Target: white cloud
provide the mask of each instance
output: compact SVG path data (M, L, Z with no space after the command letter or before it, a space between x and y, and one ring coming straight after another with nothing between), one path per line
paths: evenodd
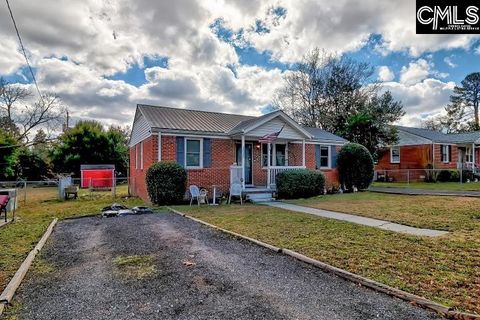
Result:
M410 62L408 66L403 66L400 72L400 82L406 85L411 85L419 82L427 78L432 71L432 67L433 67L432 63L424 59L419 59L413 62Z
M436 79L428 78L409 86L405 83L393 82L384 83L384 90L390 90L395 99L402 101L406 114L399 123L410 126L416 126L420 125L421 119L427 118L443 112L444 108L449 102L449 98L453 91L455 84L454 82L443 82Z
M449 67L454 68L458 66L457 64L453 62L453 56L448 57L448 56L444 58L444 61Z
M338 0L333 2L310 0L299 1L285 0L243 1L239 0L197 1L193 0L159 1L150 0L64 1L45 0L39 1L17 0L12 5L19 28L33 65L38 71L38 79L42 90L58 92L75 117L102 119L107 123L130 124L136 103L147 103L258 115L262 107L270 103L276 89L282 85L282 72L276 69L270 70L261 67L241 65L233 46L219 40L212 32L209 26L217 19L222 19L227 27L243 32L244 39L261 52L268 51L274 58L284 62L295 62L312 47L317 46L340 53L362 47L372 34L381 34L384 42L377 48L385 53L401 49L413 55L445 48L467 48L477 35L415 35L413 18L414 2L396 2L369 0ZM433 87L431 76L441 77L446 75L434 70L428 59L419 59L401 69L400 83L390 82L396 77L388 66L379 67L379 78L408 100L427 94L422 90L445 90L446 85ZM0 14L0 74L14 74L23 63L8 13L4 9ZM169 57L168 69L157 67L145 69L147 83L137 87L121 81L107 80L106 76L126 71L137 63L141 66L144 56ZM255 33L255 25L260 19L268 32ZM271 10L276 7L284 7L286 14L280 17ZM49 57L69 57L67 62ZM235 68L235 75L230 68Z
M387 66L380 66L378 72L378 78L380 81L385 82L392 81L395 77L394 72Z

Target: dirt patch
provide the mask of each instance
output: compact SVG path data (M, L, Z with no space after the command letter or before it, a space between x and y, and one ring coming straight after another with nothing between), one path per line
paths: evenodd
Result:
M117 271L124 277L138 279L144 279L152 276L156 271L156 267L154 263L154 258L149 255L139 256L141 255L133 255L131 256L120 256L116 257L113 261L117 268Z

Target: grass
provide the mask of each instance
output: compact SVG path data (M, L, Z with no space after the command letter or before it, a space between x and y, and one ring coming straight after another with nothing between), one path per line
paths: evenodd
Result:
M260 240L281 247L288 248L330 264L367 277L397 288L426 297L459 310L480 313L480 221L469 214L470 207L463 212L457 211L451 213L451 227L453 232L446 236L435 238L418 237L391 232L365 226L262 206L251 205L213 206L178 206L178 210L216 225ZM369 202L371 210L375 208L374 204L382 203L387 210L386 214L399 203L405 202L418 208L427 207L426 198L401 196L392 205L390 201L396 196L361 193L353 195L324 196L316 201L333 206L353 208L362 206L366 216ZM422 222L417 223L432 226L444 225L447 218L446 210L440 214L442 218L437 218L435 209L429 212L423 212ZM439 201L463 202L470 199L434 197ZM428 224L428 213L434 222ZM429 204L435 200L428 198ZM463 217L457 218L457 213Z
M113 260L120 274L125 277L128 278L138 279L139 280L147 278L154 274L156 270L153 257L148 255L133 255L131 256L118 256Z
M316 197L308 199L293 200L287 201L291 203L315 208L355 214L363 216L381 219L416 227L450 231L471 231L479 229L480 219L480 198L466 197L420 196L386 194L369 192L361 192L359 193L341 194Z
M26 205L24 201L25 190L19 189L19 208L16 213L16 221L12 223L0 228L0 242L2 245L0 249L0 292L1 292L20 265L39 240L50 223L56 217L62 219L89 214L95 215L99 213L102 207L112 203L113 201L122 203L128 206L132 206L142 204L141 200L137 198L125 198L127 195L127 186L123 185L117 188L117 192L118 198L113 199L111 192L96 192L90 193L86 190L81 190L78 200L61 201L57 199L57 190L55 187L33 188L27 188L26 192Z
M372 187L397 188L407 188L418 189L435 190L458 191L480 191L480 183L478 182L463 183L455 182L438 182L434 183L418 182L409 182L411 183L403 182L372 182Z

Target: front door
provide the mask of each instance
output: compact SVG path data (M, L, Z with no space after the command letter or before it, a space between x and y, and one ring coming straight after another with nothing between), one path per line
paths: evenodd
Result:
M253 158L252 154L253 150L253 144L249 143L245 143L245 185L252 185L253 183L252 174ZM241 157L242 153L242 149L241 144L236 144L236 161L239 166L242 164Z

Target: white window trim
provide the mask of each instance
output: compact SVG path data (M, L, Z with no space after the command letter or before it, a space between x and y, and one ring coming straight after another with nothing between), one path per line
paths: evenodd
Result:
M144 145L143 142L144 141L140 142L140 169L143 170L144 166L144 147L143 149Z
M450 145L446 145L442 144L441 147L441 153L443 160L442 162L445 163L449 163L450 161ZM446 149L444 155L444 148Z
M136 144L135 147L135 154L134 158L135 164L135 169L139 169L138 166L138 144Z
M158 162L162 161L162 140L161 142L162 136L160 131L158 134L158 152L157 159L158 157Z
M184 140L184 160L185 168L188 169L202 169L203 167L203 138L197 138L189 137L185 137ZM187 166L187 140L195 140L200 142L200 158L199 160L200 166Z
M391 147L390 148L390 163L394 163L396 164L400 163L401 159L401 157L400 146L393 146ZM394 161L393 158L393 149L398 149L398 161Z
M331 167L331 162L332 164L331 158L332 154L331 150L331 146L329 145L320 145L320 169L330 169ZM321 148L323 147L327 147L328 151L328 154L327 159L328 165L326 166L321 166Z

